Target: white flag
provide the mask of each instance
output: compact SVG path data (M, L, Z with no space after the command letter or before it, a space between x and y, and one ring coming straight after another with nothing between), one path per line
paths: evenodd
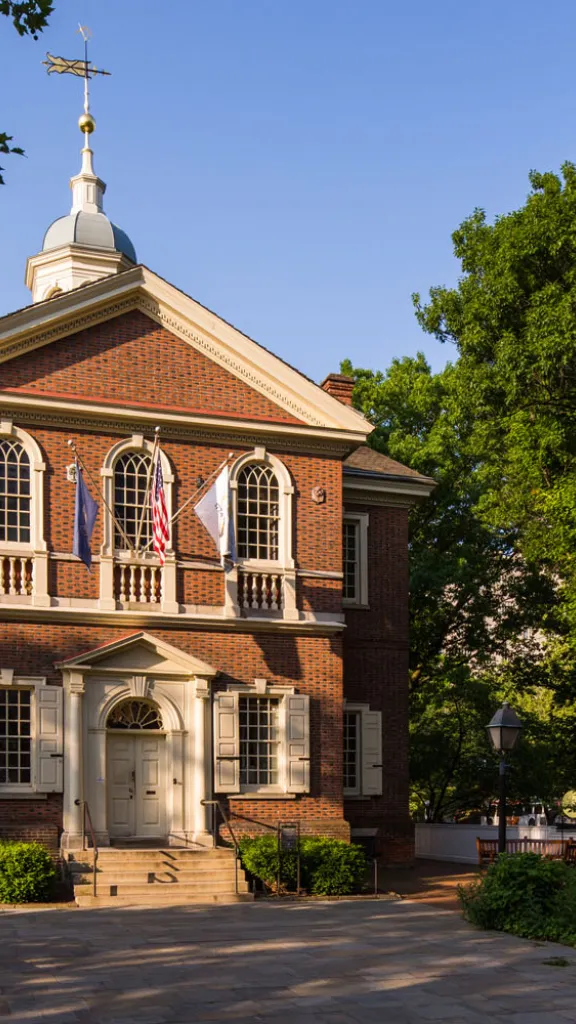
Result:
M233 518L231 505L230 476L228 467L225 467L199 502L194 506L195 511L203 525L212 537L222 558L227 556L236 562L236 553Z

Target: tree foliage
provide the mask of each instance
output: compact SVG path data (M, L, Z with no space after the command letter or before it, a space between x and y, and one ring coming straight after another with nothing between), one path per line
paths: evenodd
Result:
M53 11L53 4L48 0L0 0L0 15L4 15L12 20L13 25L20 36L29 35L38 40L38 35L47 25L49 17ZM0 132L0 154L12 154L23 155L24 151L21 147L9 145L13 141L13 137L5 132ZM2 175L3 168L0 166L0 185L4 184L4 179Z
M480 805L496 792L495 765L483 728L501 699L511 699L526 721L525 738L515 757L510 779L513 797L541 799L551 805L576 781L576 245L576 167L566 163L560 175L531 173L531 191L523 207L488 224L484 213L477 209L452 236L463 274L455 288L432 287L427 304L414 296L418 320L425 330L455 346L456 360L434 375L423 356L395 360L385 373L356 369L347 361L342 369L356 377L354 401L376 427L370 444L438 481L434 495L411 513L411 661L410 665L413 805L427 801L434 820Z

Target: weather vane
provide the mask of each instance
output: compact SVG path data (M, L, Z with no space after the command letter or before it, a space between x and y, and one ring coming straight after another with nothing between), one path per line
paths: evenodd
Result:
M85 26L79 25L78 32L82 37L84 42L84 60L71 60L58 56L54 56L49 53L45 54L48 59L42 62L47 68L47 73L71 74L84 79L84 115L80 119L80 127L83 132L88 133L93 132L95 124L89 109L89 80L96 75L110 75L107 71L97 68L89 63L88 54L88 41L91 37L91 31Z

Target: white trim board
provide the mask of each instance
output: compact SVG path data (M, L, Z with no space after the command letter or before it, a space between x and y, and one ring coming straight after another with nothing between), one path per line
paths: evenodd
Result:
M216 315L145 267L141 265L124 272L26 308L0 319L0 363L132 310L139 310L277 405L306 424L354 433L360 444L373 429L360 413L340 402L290 366Z

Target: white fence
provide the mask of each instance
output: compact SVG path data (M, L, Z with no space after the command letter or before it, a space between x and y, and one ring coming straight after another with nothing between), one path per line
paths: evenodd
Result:
M497 826L458 824L440 824L418 823L415 828L415 854L417 858L424 858L461 863L477 863L476 838L489 839L498 839L498 830ZM507 837L511 839L523 838L538 839L559 839L563 837L560 830L546 826L507 826ZM572 834L567 831L564 835Z

